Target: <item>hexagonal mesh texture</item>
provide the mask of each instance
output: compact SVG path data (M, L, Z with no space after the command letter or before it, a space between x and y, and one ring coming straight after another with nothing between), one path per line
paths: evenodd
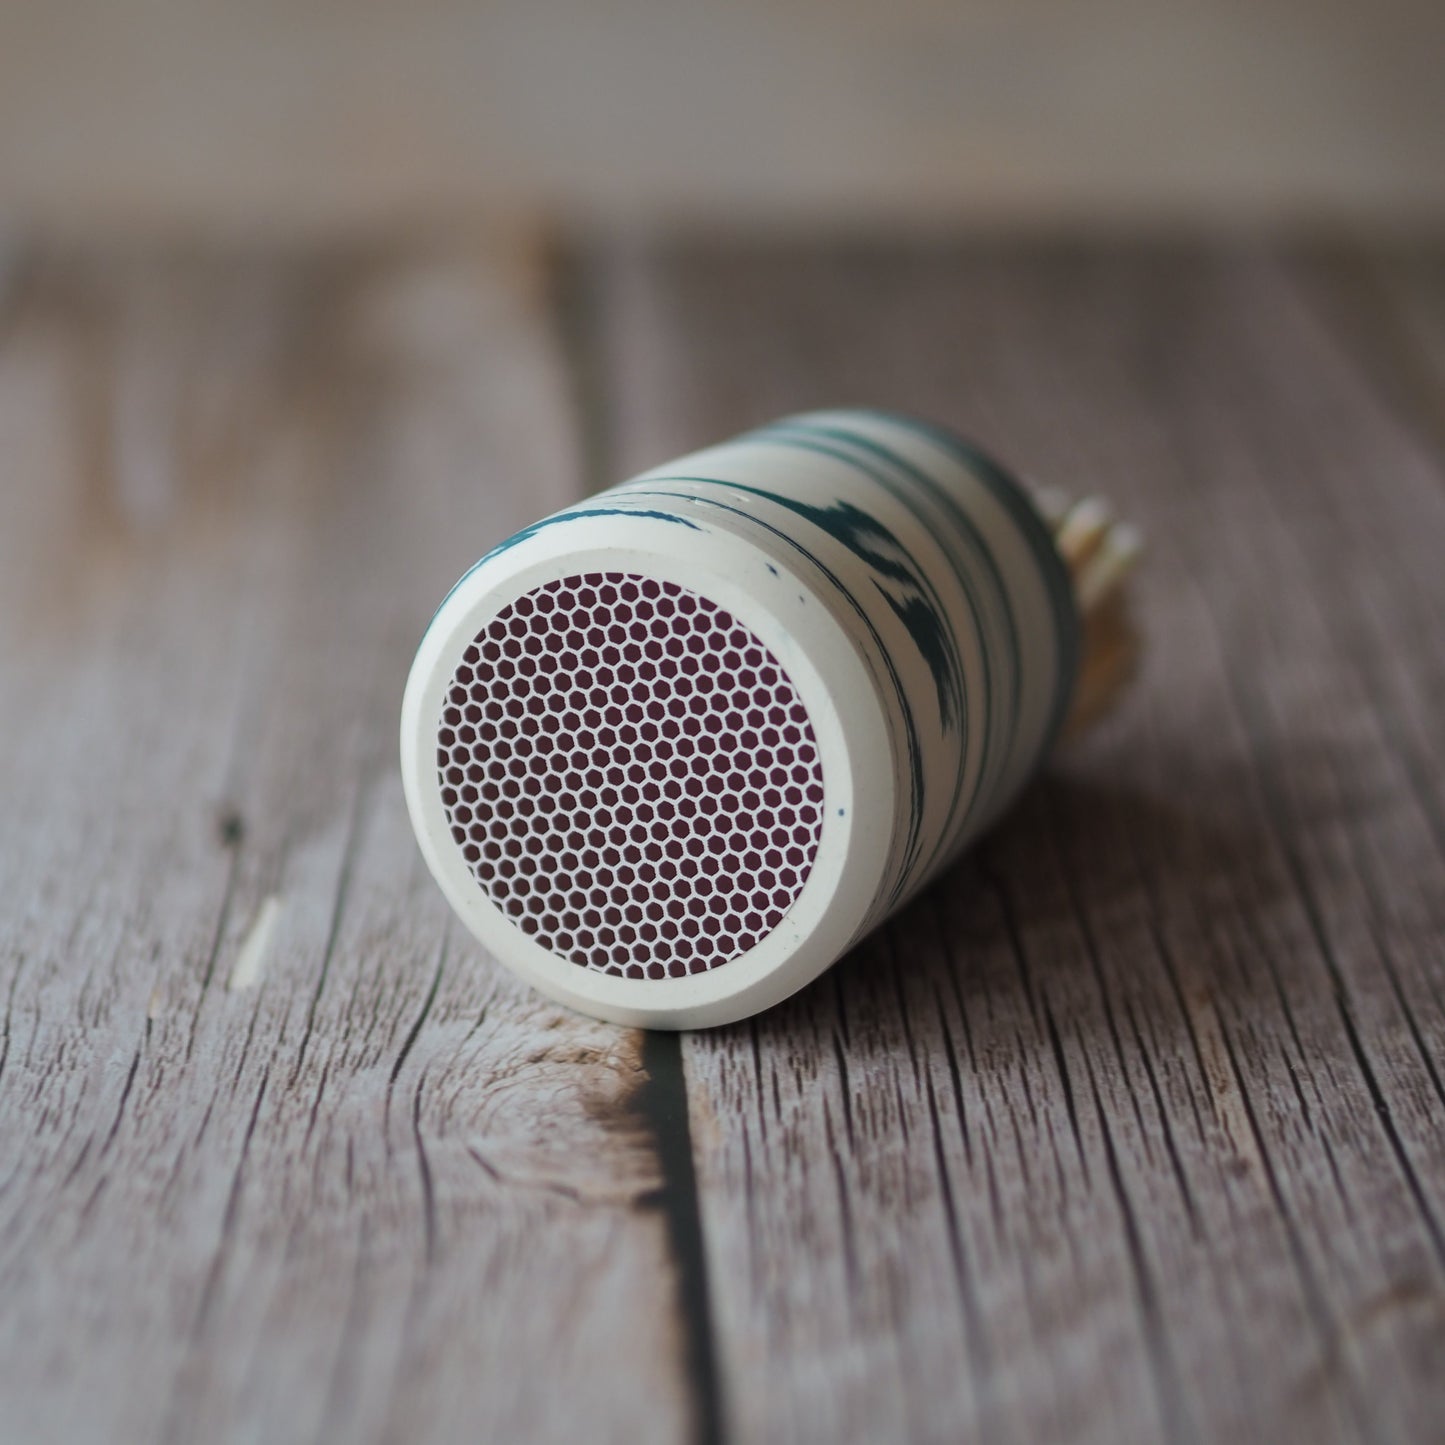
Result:
M585 968L621 976L656 979L705 971L739 957L775 928L799 895L814 863L822 823L823 773L811 721L793 684L770 651L729 613L686 587L644 576L610 572L574 576L539 587L504 608L468 647L452 679L439 723L438 774L448 823L474 877L496 905L539 944Z

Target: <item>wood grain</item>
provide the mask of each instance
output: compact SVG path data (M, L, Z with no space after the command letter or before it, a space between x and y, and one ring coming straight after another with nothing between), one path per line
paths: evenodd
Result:
M1406 425L1423 430L1437 451L1445 450L1445 263L1440 246L1421 239L1370 243L1358 239L1315 243L1292 258L1294 274L1328 323L1361 360L1371 382Z
M1445 991L1442 769L1445 492L1439 456L1383 402L1364 356L1345 351L1291 268L1254 249L637 248L615 248L595 271L601 374L609 377L615 476L790 409L859 402L899 406L956 423L1039 479L1112 497L1151 539L1140 604L1149 649L1142 686L1114 720L1065 756L976 854L820 984L752 1024L687 1038L684 1047L723 1414L740 1438L843 1440L1432 1440L1445 1410L1437 1363L1445 1340Z
M403 1440L1433 1441L1445 1412L1445 780L1439 758L1445 702L1440 261L1428 249L1282 258L1254 247L614 245L555 274L533 246L454 246L363 252L6 251L0 279L0 878L0 1441ZM901 406L957 423L1041 480L1112 497L1147 533L1145 674L1124 710L1064 755L979 851L816 986L753 1023L704 1035L638 1037L553 1009L501 975L452 920L414 851L395 770L393 729L409 653L446 584L495 538L599 482L789 409L850 401Z
M411 650L445 585L494 540L571 495L580 480L570 393L543 277L528 257L466 249L336 257L41 255L15 268L0 339L0 638L0 792L7 801L0 856L8 903L0 927L0 1439L22 1441L575 1439L676 1440L687 1415L655 1147L643 1115L640 1038L553 1009L500 974L455 926L415 852L395 766L395 718Z

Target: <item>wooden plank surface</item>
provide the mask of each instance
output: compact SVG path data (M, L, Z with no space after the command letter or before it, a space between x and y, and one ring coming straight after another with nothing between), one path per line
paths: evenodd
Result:
M1421 240L1398 239L1388 244L1367 244L1361 241L1314 245L1297 258L1296 268L1314 303L1362 359L1377 390L1407 426L1424 430L1438 450L1445 449L1445 257L1440 246Z
M723 1411L744 1438L1047 1440L1434 1439L1445 1412L1437 1365L1445 1338L1445 969L1441 851L1445 496L1439 464L1310 309L1289 269L1249 251L1206 253L917 249L824 254L787 250L619 250L599 270L603 363L611 388L617 475L774 414L821 404L892 404L954 422L1042 481L1110 496L1152 539L1140 596L1151 651L1142 686L1111 724L1065 757L978 853L819 986L752 1024L688 1038L685 1053Z
M212 1440L1433 1441L1445 1412L1445 800L1439 756L1445 684L1439 261L1375 256L1296 264L1255 249L613 246L555 273L522 245L350 254L19 253L0 272L0 878L0 1440ZM681 1039L611 1029L549 1007L503 976L450 920L411 843L394 762L394 725L408 655L445 586L493 540L579 490L791 408L854 401L898 405L959 424L1042 481L1111 495L1148 533L1146 674L1126 708L1058 762L976 854L817 986L754 1023Z
M0 1047L0 1437L7 1441L562 1439L677 1439L685 1425L665 1224L651 1201L660 1180L645 1118L638 1037L561 1012L512 983L462 939L415 852L395 765L395 725L405 667L441 587L495 539L569 496L579 480L568 386L539 275L513 257L465 253L397 258L37 260L10 298L0 356L3 586L4 1024Z

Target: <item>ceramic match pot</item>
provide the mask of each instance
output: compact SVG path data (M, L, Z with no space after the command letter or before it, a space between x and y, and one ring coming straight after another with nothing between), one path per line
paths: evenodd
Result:
M721 1024L765 1009L808 983L949 864L1008 804L1054 742L1075 696L1084 648L1078 585L1052 519L1004 469L962 438L910 417L841 409L795 416L657 468L523 529L484 556L447 595L420 644L405 694L400 741L406 799L425 860L455 911L495 957L555 999L604 1019L665 1029ZM1100 566L1108 528L1093 526L1086 549Z

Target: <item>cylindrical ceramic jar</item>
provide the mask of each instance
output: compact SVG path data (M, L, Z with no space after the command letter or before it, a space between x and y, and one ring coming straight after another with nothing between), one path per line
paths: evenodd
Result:
M554 998L604 1019L669 1029L721 1023L756 1013L805 985L948 864L1006 806L1056 737L1079 670L1080 628L1068 571L1028 493L996 463L952 433L897 414L841 409L796 416L657 468L528 527L490 552L454 586L425 634L405 693L401 743L406 798L425 859L455 910L495 956Z

